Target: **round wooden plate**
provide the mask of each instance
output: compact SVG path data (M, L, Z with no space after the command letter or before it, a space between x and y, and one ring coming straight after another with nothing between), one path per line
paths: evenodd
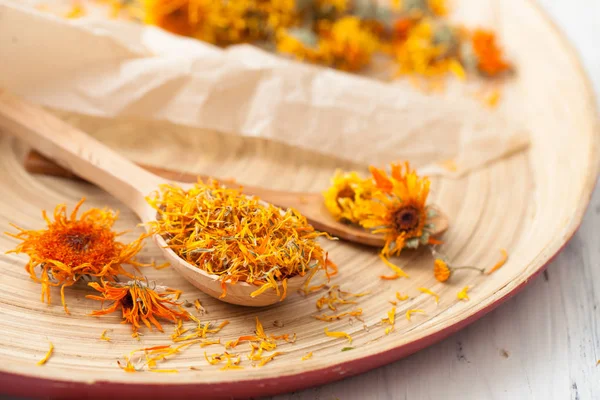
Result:
M98 305L84 297L91 291L83 285L69 289L67 299L72 315L65 316L56 291L51 307L40 302L40 287L22 270L26 258L4 254L0 259L0 390L6 394L65 398L198 397L246 397L286 392L345 378L402 358L448 336L493 309L526 285L567 242L579 225L591 195L599 167L595 107L591 89L572 49L532 1L510 0L490 2L475 0L459 2L466 15L489 12L494 26L501 34L506 47L517 64L516 92L525 105L518 108L532 136L530 149L457 180L434 179L432 201L442 207L452 219L443 250L456 264L490 266L500 257L499 248L507 248L511 257L502 269L490 276L458 272L448 284L437 283L432 276L432 257L425 251L408 252L399 260L411 277L394 281L381 281L378 276L390 273L372 249L341 242L325 243L341 272L332 282L351 292L372 291L356 305L363 309L364 322L344 320L328 323L316 320L315 302L322 292L307 296L293 295L283 303L260 310L227 305L202 294L171 270L144 270L151 281L183 290L187 301L199 298L208 312L201 320L232 322L219 334L223 342L254 331L254 317L258 315L268 334L297 333L298 341L277 348L285 353L263 367L252 367L243 354L243 370L223 371L205 361L203 354L222 352L222 346L193 347L168 361L163 367L179 369L178 374L124 373L115 362L135 348L170 344L171 325L164 334L144 331L140 343L130 337L129 326L120 324L118 315L96 318L85 316ZM74 123L138 161L225 177L235 176L240 181L267 187L322 191L335 168L357 167L271 143L206 133L191 139L177 128L165 125L71 118ZM121 211L118 229L131 229L138 221L109 196L91 185L29 175L20 164L26 148L2 135L0 139L0 225L9 231L9 221L31 229L43 226L40 212L64 201L71 206L84 195L88 198L87 206L110 206ZM397 290L412 297L398 304L395 331L386 336L381 321L390 309ZM342 351L347 341L324 336L324 329L346 331L354 337L351 351ZM55 353L45 366L35 366L48 349L48 340L55 344ZM455 294L466 285L472 285L469 302L458 301ZM149 241L141 257L147 261L160 254ZM441 295L437 305L431 297L416 290L423 286ZM403 316L408 309L423 309L427 313L408 320ZM2 235L0 249L13 249L15 241ZM110 343L99 339L102 330L109 329ZM312 360L300 361L307 352L313 352ZM247 354L246 345L235 350ZM144 135L149 131L162 132L158 135ZM175 150L182 156L172 161Z

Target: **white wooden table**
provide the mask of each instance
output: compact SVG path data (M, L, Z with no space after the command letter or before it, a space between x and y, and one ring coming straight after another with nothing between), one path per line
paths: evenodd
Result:
M568 399L577 400L600 399L600 366L595 366L600 357L600 274L600 186L596 191L581 228L565 249L540 277L535 280L521 293L480 320L442 342L398 362L343 381L312 389L272 398L278 400L293 399L297 400L320 399L324 400L431 399L543 399ZM545 9L577 48L594 85L596 94L600 97L600 0L539 0Z

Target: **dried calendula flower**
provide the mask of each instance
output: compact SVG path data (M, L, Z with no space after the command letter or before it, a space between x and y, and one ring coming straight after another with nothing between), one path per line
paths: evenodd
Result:
M409 164L405 162L404 166L400 164L392 164L390 177L384 171L371 166L371 170L377 189L372 195L372 199L361 203L365 217L360 221L360 225L365 228L370 229L375 233L384 233L386 242L381 252L382 260L400 276L407 276L400 268L388 261L389 257L400 254L404 248L416 248L421 244L431 243L430 230L433 226L427 223L427 218L431 214L426 203L429 192L430 182L427 177L419 177Z
M151 330L153 325L163 333L163 329L157 318L176 323L180 320L189 320L189 314L176 301L181 293L180 291L164 287L158 287L150 288L148 283L136 279L126 283L92 282L88 284L102 294L102 296L90 295L85 297L95 300L113 302L109 307L94 311L90 315L97 316L109 314L121 309L123 321L131 324L135 336L142 323Z
M357 205L360 201L371 199L372 194L375 187L373 180L361 177L355 172L344 172L337 170L331 181L331 185L323 194L325 201L325 206L335 219L358 224L361 218L359 207Z
M431 248L432 253L435 258L434 263L434 277L440 282L444 282L448 281L455 271L462 270L473 270L483 274L484 272L488 275L494 272L505 264L508 257L508 255L505 249L501 249L502 256L501 260L492 267L486 273L485 269L473 266L453 266L448 263L445 256L437 251L435 248Z
M285 210L263 202L257 198L245 196L238 190L221 187L217 182L206 184L199 182L188 190L172 185L163 185L158 193L147 199L150 205L157 210L157 220L152 225L153 231L163 236L171 249L189 263L209 273L220 277L223 289L222 297L226 296L226 282L234 284L240 280L258 287L251 296L257 296L272 287L283 300L286 295L287 279L296 276L313 276L319 269L329 274L329 269L336 271L335 265L327 258L327 254L317 242L317 238L328 234L315 231L305 218L293 209Z
M332 24L330 29L324 30L321 34L321 39L319 42L319 49L320 59L323 64L345 71L358 71L370 63L373 53L379 49L380 45L379 39L367 28L359 18L352 16L345 16Z
M461 79L465 79L465 72L457 57L458 40L453 29L448 25L436 23L430 19L425 19L409 26L405 23L397 27L397 35L405 36L404 40L396 40L393 51L399 66L399 75L418 75L424 77L442 77L451 72ZM398 29L408 27L406 32Z
M61 299L64 309L68 313L63 290L85 277L95 277L114 282L116 275L133 276L121 266L128 263L136 268L145 265L135 261L135 255L142 249L142 241L149 235L143 234L135 240L127 244L115 240L123 233L116 233L111 229L119 214L107 209L92 208L84 212L78 218L77 214L85 199L82 199L69 215L65 204L57 205L52 221L43 210L42 215L48 227L40 230L26 230L10 224L21 231L16 234L7 234L22 241L11 253L26 253L30 259L25 268L33 280L42 284L42 300L50 304L51 299L50 286L61 286ZM34 270L38 267L42 269L39 277Z
M164 29L177 34L192 37L221 46L269 39L280 29L290 26L297 21L299 14L294 0L270 0L254 1L242 0L226 1L204 0L144 0L142 13L146 23L159 26Z
M379 49L380 43L377 37L362 20L354 16L345 16L335 21L325 20L321 21L317 41L317 36L304 29L289 30L278 34L277 47L279 52L289 54L300 60L319 64L346 71L358 71L370 63L373 53Z
M489 77L497 76L510 71L512 68L511 64L506 60L504 58L502 51L496 42L496 35L491 31L481 29L477 29L473 33L471 38L473 51L477 61L477 67L479 72Z
M434 277L440 282L446 282L450 278L454 271L464 269L468 269L475 270L483 274L483 269L475 267L469 266L454 267L447 264L444 260L440 258L436 258L434 261Z

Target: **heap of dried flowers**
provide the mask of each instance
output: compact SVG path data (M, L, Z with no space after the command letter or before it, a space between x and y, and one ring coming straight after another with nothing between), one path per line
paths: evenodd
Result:
M146 0L128 1L110 0L111 14L115 15L122 11L128 16L177 34L198 39L221 46L243 43L252 43L269 50L274 50L299 60L347 71L359 71L370 65L375 54L386 55L397 64L398 75L415 75L428 78L440 78L450 73L464 79L468 73L490 78L503 75L512 70L511 64L504 57L493 32L479 29L471 31L451 23L445 18L448 13L447 0L391 0L388 5L367 0ZM71 17L85 15L78 1Z
M314 230L304 217L292 209L284 211L277 207L265 203L256 198L243 195L239 190L221 187L216 181L206 184L200 181L188 190L172 185L163 185L158 193L148 198L148 202L157 212L157 221L152 224L153 230L164 237L169 247L189 263L220 277L223 289L222 298L226 295L226 282L234 283L241 281L256 285L258 289L251 294L255 297L272 287L283 299L286 295L287 279L296 276L312 275L319 270L327 271L329 267L336 268L316 241L318 237L327 235Z

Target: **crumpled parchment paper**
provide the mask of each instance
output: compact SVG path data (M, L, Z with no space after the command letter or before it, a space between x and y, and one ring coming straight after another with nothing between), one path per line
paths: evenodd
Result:
M528 143L526 131L510 110L517 105L505 100L502 107L492 110L471 94L469 86L461 83L450 84L444 94L426 94L405 83L385 82L287 60L249 45L237 45L224 50L196 40L176 36L155 28L126 21L92 18L69 20L6 0L0 0L0 87L11 90L29 100L58 111L103 118L130 117L143 120L161 120L193 128L190 132L202 132L198 128L227 134L269 139L341 159L381 166L392 161L409 160L422 171L432 175L460 176L476 168L524 149Z

